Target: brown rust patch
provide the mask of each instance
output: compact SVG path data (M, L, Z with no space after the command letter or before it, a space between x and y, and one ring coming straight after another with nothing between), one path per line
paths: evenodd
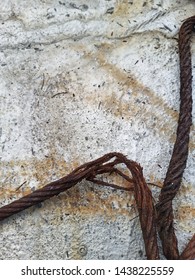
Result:
M195 218L195 208L188 205L180 205L180 206L177 211L176 216L176 218L180 221L181 221L183 228L184 226L186 230L191 231L193 232L195 229L195 222L194 224Z
M114 11L113 17L116 18L118 16L122 16L124 17L128 15L129 11L129 6L128 2L130 1L126 0L122 0L124 1L120 1L118 2Z
M195 189L194 184L188 184L186 185L185 183L185 187L181 187L179 191L179 195L181 194L188 195L186 194L195 195Z
M129 15L131 11L133 11L135 7L134 6L133 4L132 6L129 0L121 0L123 1L118 1L116 4L114 11L113 15L112 13L112 18L115 19L118 17L119 18L124 19L128 18L128 14ZM139 8L138 5L142 6L142 4L136 3L136 10L138 11Z
M178 209L178 217L183 220L187 220L193 218L195 218L195 208L191 207L188 205L183 205L183 206L181 205Z
M29 183L32 181L36 181L34 186L36 189L38 185L43 185L51 181L52 176L56 179L62 177L73 169L80 164L76 160L76 162L67 163L63 160L56 159L55 157L51 155L46 158L42 160L38 160L34 158L26 161L25 160L2 162L2 167L3 173L1 177L2 181L0 189L0 197L11 197L14 195L23 196L31 192L33 186L29 187ZM23 185L20 189L19 186L23 183ZM27 182L24 185L23 182Z
M58 198L54 199L56 201L47 204L47 211L52 212L56 212L57 216L72 215L76 215L81 216L86 219L88 219L91 217L100 216L114 220L119 216L127 216L131 219L137 216L136 203L132 192L125 192L107 191L107 188L99 187L101 189L88 187L84 190L82 189L86 187L82 183L65 193L61 194ZM61 221L57 218L55 221L57 223Z

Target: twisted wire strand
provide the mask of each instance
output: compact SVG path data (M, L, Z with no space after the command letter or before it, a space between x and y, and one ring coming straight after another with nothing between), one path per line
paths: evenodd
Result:
M160 259L159 258L159 251L157 241L157 233L156 214L156 210L154 206L151 192L147 185L143 176L142 169L138 164L134 165L130 167L128 162L127 164L128 167L131 171L132 175L135 182L134 192L136 203L138 209L140 222L144 241L147 259L154 260Z
M67 190L84 179L89 180L101 185L105 185L120 189L126 189L114 184L102 182L101 180L96 179L96 175L110 172L114 172L123 177L128 182L129 186L128 190L134 190L136 203L138 208L140 221L142 230L146 253L148 259L159 259L157 240L156 217L155 208L153 204L152 195L144 179L141 166L135 162L127 159L122 153L109 153L98 159L87 163L77 168L68 175L60 179L49 184L42 188L35 191L34 192L0 208L0 221L14 214L43 201L55 195L57 195L61 192ZM132 179L116 168L116 164L124 163L132 175ZM113 162L109 162L113 157L117 158ZM133 182L134 187L131 186Z
M43 187L11 203L0 208L0 220L4 220L6 218L23 210L41 202L42 202L47 199L59 194L60 193L67 190L81 181L86 177L88 177L93 174L94 171L96 166L99 167L101 162L102 163L112 158L114 154L110 154L102 157L89 163L84 164L77 168L72 172L66 176L60 179L50 183Z
M179 189L181 183L184 170L186 165L188 154L190 127L192 123L192 75L191 54L190 47L192 32L194 31L195 21L195 16L194 16L187 19L181 26L179 34L179 46L180 68L180 110L177 130L177 134L171 158L159 199L159 202L157 206L158 218L158 225L159 233L163 246L164 255L169 259L178 259L179 255L177 242L177 238L175 234L173 220L174 218L172 205L172 201Z

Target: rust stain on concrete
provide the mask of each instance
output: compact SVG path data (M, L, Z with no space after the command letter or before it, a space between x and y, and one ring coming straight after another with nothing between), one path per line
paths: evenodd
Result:
M138 213L136 207L134 197L132 193L122 193L110 192L109 194L104 190L92 190L86 189L85 197L81 197L79 193L82 186L80 186L69 192L69 194L64 194L58 198L58 203L56 198L55 208L52 202L47 204L47 212L55 213L52 223L57 224L55 225L61 224L63 219L68 216L75 217L80 217L81 219L88 220L91 218L102 217L106 221L114 221L120 216L126 217L130 220L138 217ZM44 211L44 209L39 209L40 211Z
M121 16L126 17L129 13L129 1L127 0L122 0L124 1L119 1L117 4L113 14L113 17L116 18L117 16Z
M185 227L186 230L194 232L193 231L195 230L194 226L195 214L195 208L191 206L187 205L180 205L180 206L177 211L177 216L176 214L177 219L181 221L182 222L182 226Z
M6 197L10 197L14 194L18 196L19 195L25 195L33 191L29 186L29 182L36 180L37 184L44 185L51 181L52 176L55 176L56 179L64 176L69 173L71 168L72 170L77 163L71 162L71 164L66 163L64 160L56 160L53 156L49 156L49 157L43 160L38 160L33 158L27 161L23 160L16 161L12 160L8 162L2 162L1 176L2 180L0 191L0 196Z
M100 66L119 83L122 85L123 89L126 89L126 92L119 97L117 93L113 91L112 95L105 94L103 98L102 106L107 109L111 109L112 114L114 114L117 118L122 116L129 119L139 114L139 119L144 121L149 128L151 125L151 119L158 119L158 125L154 126L153 127L154 132L159 134L164 137L168 138L169 142L173 143L175 142L176 132L177 123L179 114L175 111L158 95L135 78L133 74L127 73L123 70L112 64L107 61L104 54L102 50L95 56L88 52L86 57L90 57L90 59L96 59ZM136 100L138 97L141 101L143 97L147 97L149 105L145 104L143 106L136 106ZM130 88L132 92L131 102L123 102L123 99L127 93ZM191 138L189 147L191 152L195 147L195 140ZM87 101L94 102L94 97L87 96ZM192 130L194 129L194 125L192 125ZM108 49L107 43L106 48Z
M162 112L168 116L172 122L176 122L178 117L178 113L172 110L163 100L163 99L136 79L132 74L127 73L123 70L112 64L107 61L102 53L100 53L95 57L91 57L91 59L96 59L100 66L117 81L121 84L128 90L130 88L134 97L138 97L140 95L149 97L153 107L153 110L149 112L143 106L144 113L146 114L160 117L162 114ZM120 110L113 111L116 116L121 115L121 112L127 116L131 117L132 113L135 114L137 110L134 105L128 104L120 104L122 100L123 96L120 97L120 99L116 98L115 94L113 94L113 97L105 95L105 101L104 106L109 106L115 102L116 110L119 106ZM163 124L163 127L160 129L164 132L166 132L167 128L166 124ZM129 111L129 106L131 106L132 111ZM89 52L87 56L90 56Z
M178 210L178 215L181 219L186 220L186 219L195 218L195 208L188 206L190 205L185 205L183 206L181 205Z
M144 121L148 127L152 127L153 131L164 138L166 137L170 143L175 143L176 130L179 113L172 108L159 96L149 88L138 80L132 73L128 73L124 70L109 62L106 57L107 53L113 49L113 43L102 42L104 43L99 44L95 52L89 51L81 44L76 45L74 48L83 54L83 58L89 61L96 61L103 71L105 70L109 77L114 79L116 82L116 86L120 84L124 93L112 92L111 96L107 93L102 95L103 99L101 103L102 108L111 112L115 117L119 117L123 116L127 119L131 119L137 115L139 116L140 121ZM96 106L97 99L92 94L85 94L84 99L88 104L89 102ZM195 147L195 140L193 134L191 137L189 147L191 153ZM138 99L141 100L146 97L148 101L142 106L136 104ZM127 9L126 6L128 1L123 1L118 9L120 10ZM126 98L129 88L131 91L131 100L127 102ZM158 125L152 125L150 121L154 119L158 120ZM194 123L191 129L194 130Z

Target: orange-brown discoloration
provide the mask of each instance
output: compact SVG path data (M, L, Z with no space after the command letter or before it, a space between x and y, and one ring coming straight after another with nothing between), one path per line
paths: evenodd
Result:
M60 210L67 213L78 213L85 216L104 215L111 217L121 215L131 215L129 208L134 210L132 212L132 217L135 216L135 210L134 208L135 204L132 193L130 194L125 193L121 195L114 192L106 195L106 198L101 197L105 194L105 190L94 191L87 189L85 193L81 198L79 188L75 188L72 193L70 190L68 195L66 194L67 205L66 202L63 208Z
M194 223L192 222L195 218L195 208L192 207L188 205L180 205L180 206L177 211L176 216L177 219L182 222L182 227L185 227L186 230L194 232L195 228L194 227Z
M14 194L21 195L19 194L25 195L32 191L29 187L30 180L36 180L39 185L43 185L51 181L52 176L54 173L56 178L59 178L70 172L71 167L74 166L74 163L68 164L62 160L56 160L53 156L49 156L43 160L38 160L33 158L27 161L22 160L18 161L9 161L9 163L5 162L2 166L4 165L4 173L6 174L5 178L2 182L0 190L0 196L4 196L6 192L6 197L9 197ZM20 188L20 184L22 187ZM24 184L22 183L27 182Z
M117 16L121 16L125 17L125 15L126 15L130 12L128 11L129 5L128 0L125 0L118 2L116 6L116 9L115 9L113 17L116 18Z
M106 94L102 94L103 99L101 103L102 108L112 113L115 117L119 117L123 116L128 120L133 118L138 115L140 122L144 121L147 127L152 127L154 134L158 134L162 137L167 138L169 142L173 143L175 142L177 122L178 120L178 112L174 110L165 102L161 96L154 92L135 77L132 73L128 73L114 64L110 63L106 57L107 53L113 46L112 44L104 43L97 48L99 49L95 52L91 52L83 49L81 44L79 46L84 53L84 58L91 61L94 60L98 63L102 70L103 70L107 73L109 77L114 79L116 83L121 85L124 93L120 96L118 92L112 92L112 95ZM91 94L83 96L87 103L92 103L96 106L97 100ZM136 106L136 99L141 99L142 101L143 97L147 97L148 103L143 106ZM127 102L123 100L127 93L130 88L131 92L131 101ZM189 145L190 152L195 148L195 143L193 135ZM151 122L152 119L158 119L158 125L152 125ZM121 6L127 6L124 2ZM194 124L191 129L194 130Z
M122 85L124 90L128 91L130 88L132 92L132 96L131 98L135 101L139 96L142 101L143 96L147 96L150 107L146 105L141 107L135 106L135 102L123 102L123 98L126 93L123 94L119 97L117 93L114 93L110 96L107 94L104 95L104 99L102 103L102 106L107 109L111 109L111 112L117 117L125 116L128 120L136 115L139 115L140 122L143 119L149 127L151 118L156 118L162 121L153 129L159 134L169 138L169 141L173 143L175 139L175 131L172 127L176 128L178 117L178 112L174 111L163 99L150 89L136 79L132 73L128 73L111 63L106 60L104 52L103 52L102 48L95 57L100 66L119 83ZM86 58L94 59L94 54L87 53ZM94 97L87 96L87 101L94 102ZM190 148L193 149L193 141L190 142ZM166 116L166 120L162 120L163 116ZM108 48L108 46L105 47Z
M191 207L187 205L185 206L186 205L182 206L182 204L178 210L178 215L181 219L185 220L191 218L195 218L195 208Z
M55 219L52 219L52 223L58 224L63 222L58 217L64 217L68 215L79 217L83 219L88 219L96 217L102 217L106 220L108 219L114 221L120 216L128 217L129 220L133 219L138 216L136 205L133 193L121 193L111 192L104 197L105 193L105 189L100 190L89 188L85 189L84 196L80 193L82 186L80 185L61 195L57 197L54 197L51 201L47 202L47 208L40 208L39 211L41 216L42 216L41 212L47 211L48 212L55 213Z

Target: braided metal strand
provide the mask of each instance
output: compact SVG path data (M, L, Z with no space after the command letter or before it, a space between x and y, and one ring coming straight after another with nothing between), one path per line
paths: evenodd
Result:
M132 190L133 180L118 171L115 167L116 164L121 163L122 158L120 153L110 153L90 162L84 164L77 168L66 176L56 181L52 182L41 188L11 203L0 208L0 221L12 215L24 210L28 208L52 197L62 192L67 190L75 185L84 179L91 181L97 174L101 174L111 172L118 172L120 176L124 177L130 184L130 186L128 190ZM126 189L126 188L112 184L101 182L101 183L112 187L118 189ZM113 162L107 163L114 157L118 158ZM98 179L96 182L98 183Z
M94 171L101 167L101 164L109 160L116 155L113 153L109 153L98 159L82 165L66 176L56 181L52 182L41 188L11 203L0 208L0 221L10 216L39 203L52 197L72 187L85 178L92 176L94 173Z
M157 233L156 214L156 210L153 203L152 194L149 188L146 183L143 175L142 168L139 164L131 160L129 160L122 154L118 153L117 156L120 162L124 163L127 167L131 173L134 184L134 192L136 203L138 209L140 222L145 246L146 254L148 260L155 260L159 259L159 253L157 241Z
M101 185L104 184L119 189L134 190L136 203L138 208L140 221L144 240L147 259L159 259L157 240L156 217L155 206L154 208L151 192L146 183L143 175L141 166L135 162L127 159L122 153L109 153L98 159L84 164L76 169L68 175L54 182L50 183L44 187L7 205L0 208L0 221L35 204L39 203L72 187L82 180L85 179L95 182ZM103 182L103 181L96 179L96 175L105 173L114 172L124 178L129 184L128 189L112 184ZM115 167L120 163L124 163L131 173L132 179ZM117 158L112 162L108 162L114 157ZM134 187L131 187L133 183Z
M132 175L135 182L134 193L137 206L139 214L139 216L145 247L147 258L149 260L155 260L159 259L159 252L157 242L157 233L156 214L156 210L153 204L152 194L146 183L144 178L143 175L141 166L137 164L130 166L130 163L127 163L128 168L131 170Z
M178 123L176 140L164 183L159 199L159 202L157 206L158 218L158 225L160 237L162 241L165 256L169 259L178 259L179 255L176 236L174 231L173 220L173 214L172 201L176 194L180 186L184 169L185 169L188 155L189 138L190 128L192 121L191 113L192 111L192 69L191 62L190 41L192 33L194 30L195 20L195 16L187 19L181 26L179 34L179 45L180 67L180 111Z
M59 193L68 189L75 185L78 181L68 182L67 183L64 177L64 182L61 182L61 183L57 181L50 183L44 187L33 192L11 203L0 208L0 221L10 216L26 209L41 202L54 196L59 194Z

